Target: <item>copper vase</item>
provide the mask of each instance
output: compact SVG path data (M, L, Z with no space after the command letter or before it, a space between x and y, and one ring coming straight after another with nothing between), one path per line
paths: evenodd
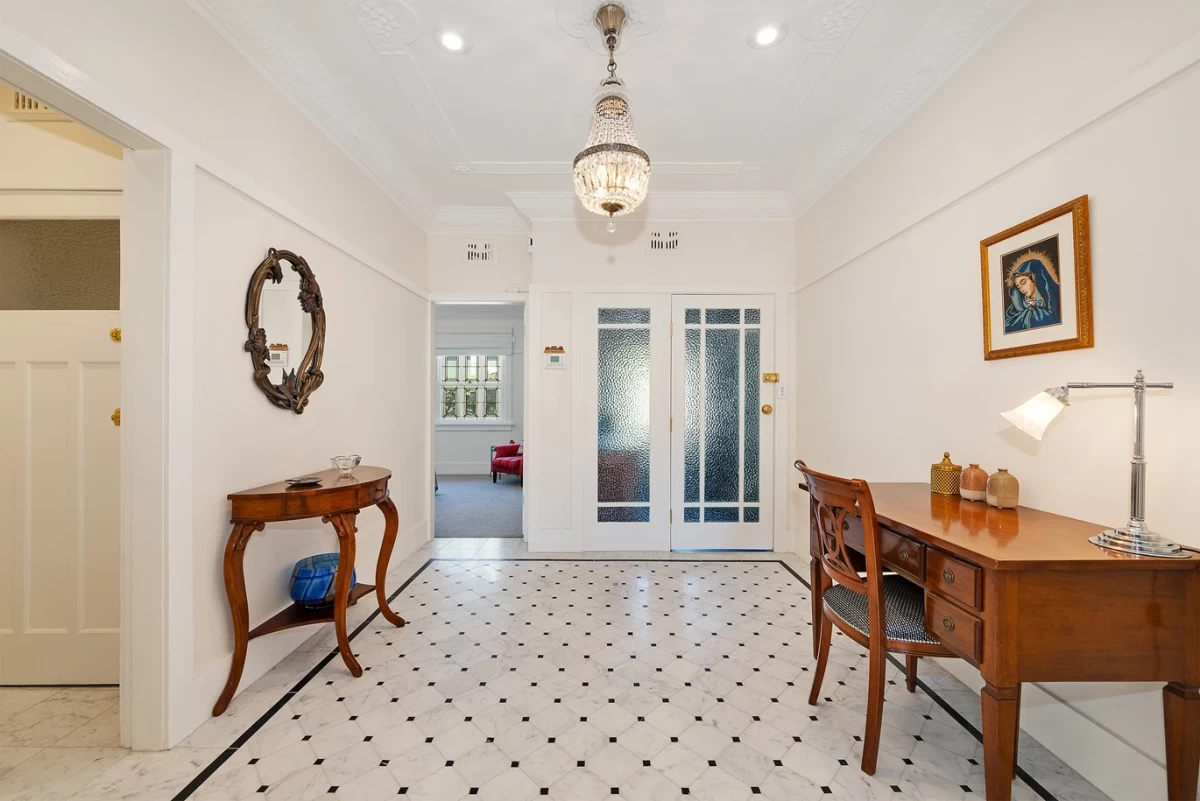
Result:
M972 463L962 473L960 479L960 493L963 498L974 501L986 501L988 474L976 464Z

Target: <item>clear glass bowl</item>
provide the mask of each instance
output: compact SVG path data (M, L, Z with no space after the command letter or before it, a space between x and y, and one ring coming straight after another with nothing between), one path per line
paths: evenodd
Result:
M336 456L331 458L331 462L339 471L339 476L343 478L352 477L352 471L361 463L361 457L355 453L350 455Z

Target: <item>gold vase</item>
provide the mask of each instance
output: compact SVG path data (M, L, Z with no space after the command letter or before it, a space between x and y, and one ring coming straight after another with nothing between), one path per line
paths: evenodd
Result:
M950 496L959 495L960 489L960 476L962 472L961 466L951 463L949 452L945 452L942 462L931 465L930 481L931 493Z
M1019 481L1009 473L1007 469L1000 469L990 476L987 483L987 503L991 506L999 508L1014 508L1018 506L1019 492Z

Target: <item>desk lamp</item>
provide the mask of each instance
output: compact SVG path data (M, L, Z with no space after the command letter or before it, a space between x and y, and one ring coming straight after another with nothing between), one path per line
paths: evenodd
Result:
M1134 392L1134 425L1135 429L1130 488L1130 520L1124 528L1106 530L1088 539L1091 543L1104 548L1133 554L1173 558L1188 558L1189 554L1178 545L1148 528L1145 521L1146 462L1144 456L1144 398L1146 389L1173 389L1173 383L1147 383L1139 369L1132 383L1071 383L1041 392L1019 407L1002 413L1002 417L1040 442L1048 424L1069 404L1069 389L1088 389L1131 388Z

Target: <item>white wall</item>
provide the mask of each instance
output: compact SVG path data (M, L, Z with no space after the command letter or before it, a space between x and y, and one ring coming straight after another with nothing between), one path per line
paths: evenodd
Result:
M403 276L423 285L425 273L425 236L419 227L303 114L184 2L146 2L142 0L38 0L0 0L0 26L18 31L62 58L68 75L78 71L145 110L207 152L281 197Z
M122 148L80 125L69 121L43 122L15 121L0 113L0 218L119 218L122 171ZM8 88L0 83L0 99L10 97Z
M348 452L361 453L365 463L393 468L391 492L400 514L398 559L427 538L427 472L413 452L424 453L429 436L425 385L411 377L427 374L428 303L203 172L196 177L196 265L205 265L205 278L195 283L193 550L194 554L195 698L197 724L206 716L227 675L233 640L222 576L223 546L229 530L229 493L286 477L328 468L331 455ZM328 329L323 363L324 381L301 416L273 407L250 380L251 364L242 347L246 337L243 315L245 288L251 274L271 246L292 250L307 259L323 292ZM272 526L252 539L245 554L251 625L289 604L287 584L293 562L308 554L338 550L332 528L315 520ZM304 629L252 642L244 687L313 632ZM361 580L371 580L383 526L383 516L370 508L359 515L357 567Z
M465 232L431 233L428 239L428 259L426 284L430 291L461 298L470 295L528 291L532 266L532 256L529 250L529 233ZM496 255L494 263L468 262L465 256L468 243L490 243L494 246Z
M1035 2L1021 13L797 224L798 278L797 343L806 389L796 394L796 455L819 469L878 481L927 480L928 468L947 448L959 463L1008 468L1021 480L1023 504L1107 525L1125 522L1132 431L1129 392L1079 392L1040 445L1007 426L998 415L1040 389L1070 381L1129 381L1138 367L1153 381L1177 381L1174 393L1153 392L1148 400L1149 520L1157 529L1178 540L1200 545L1187 499L1200 476L1194 456L1200 433L1200 374L1193 298L1200 292L1194 245L1194 190L1200 179L1200 65L1200 4L1179 2ZM1095 349L984 363L982 355L979 240L1084 193L1090 195ZM1069 708L1034 688L1026 694L1022 726L1116 799L1166 797L1159 686L1118 684L1048 686ZM972 669L955 659L946 665L967 680L978 680Z
M170 529L157 552L139 551L132 573L164 596L128 598L139 630L157 632L140 646L149 658L136 660L141 715L165 695L167 734L135 741L141 749L174 745L206 719L227 671L232 641L219 565L228 527L228 492L323 467L332 453L353 449L396 471L392 492L401 514L397 561L428 536L429 478L429 448L429 305L421 288L426 274L425 233L283 96L185 4L116 0L101 4L80 0L0 1L0 47L17 51L41 78L51 78L172 151L139 167L142 151L126 154L126 176L145 174L146 198L169 191L169 208L140 208L136 218L147 224L122 243L123 255L137 249L141 262L170 272L128 289L141 306L123 305L125 314L169 341L168 382L145 382L143 395L122 397L131 416L163 423L143 445L165 445L159 466L170 464L168 476L155 466L154 448L124 448L122 460L150 470L135 483L144 497L124 510L134 531ZM252 385L242 315L247 282L269 246L288 247L309 259L324 292L329 325L323 384L302 417L273 408ZM288 565L305 554L330 549L332 537L314 524L258 536L247 551L251 618L260 621L285 604ZM252 643L242 688L275 664L312 631L296 630ZM360 522L359 570L369 569L382 527L381 516L366 512ZM169 562L169 575L154 583L142 576ZM166 644L156 639L164 614L170 620ZM126 355L149 348L127 341ZM152 228L153 242L137 239Z
M435 347L450 346L465 347L464 352L487 353L484 346L473 347L469 344L475 335L482 335L480 342L499 336L511 338L512 355L506 358L502 379L502 411L505 419L498 422L437 423L435 435L435 463L438 474L453 475L486 474L490 472L490 446L514 440L524 442L524 399L525 357L524 304L488 305L458 305L436 304L434 308ZM435 400L433 413L438 414L439 405Z
M776 368L787 382L791 374L788 297L795 275L795 240L791 222L712 222L660 223L622 219L615 234L606 232L604 221L534 222L534 250L529 310L528 363L529 369L525 463L529 550L583 550L584 478L595 455L595 422L574 413L589 378L578 374L585 329L573 316L577 295L584 292L713 293L777 293L776 318L779 335L776 340ZM783 500L788 436L789 415L786 406L776 416L776 497ZM651 252L646 245L651 230L678 231L682 245L678 251ZM567 370L542 370L542 350L549 345L563 345L567 352ZM776 516L775 550L793 551L793 537L784 518Z

